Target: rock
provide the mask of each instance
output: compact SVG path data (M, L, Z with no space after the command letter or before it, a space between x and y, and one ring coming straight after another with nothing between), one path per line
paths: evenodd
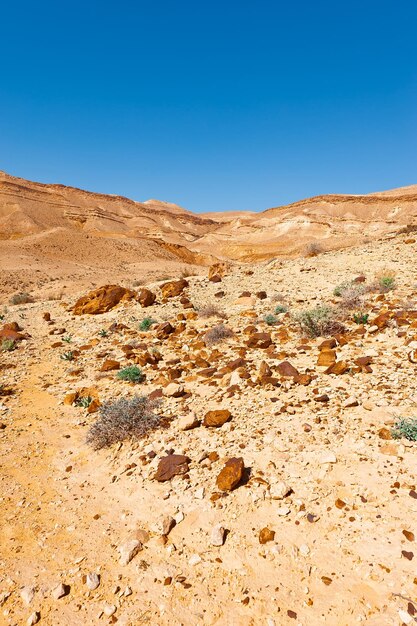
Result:
M355 407L359 405L359 403L357 399L355 397L351 396L343 403L343 407L346 408Z
M173 382L166 386L163 391L164 396L169 397L178 398L184 395L185 393L184 387L182 384L178 384Z
M116 605L114 605L106 604L103 609L104 614L108 617L110 617L116 613L117 609Z
M27 620L26 623L27 626L33 626L39 622L41 617L41 614L37 611L36 611L32 613Z
M150 290L146 288L142 288L137 297L138 302L140 303L143 308L150 306L155 302L156 298L156 294L155 294Z
M211 545L220 547L224 544L226 532L224 527L220 524L217 524L217 525L213 527L212 532L211 530L210 541Z
M237 458L232 458L226 462L225 467L221 471L217 477L216 482L218 488L222 491L231 491L238 485L242 478L244 470L244 466L243 457Z
M119 546L118 550L120 554L120 558L119 561L122 566L127 565L142 548L142 543L136 539L132 539Z
M269 492L271 499L282 499L288 495L292 491L290 487L283 481L278 482L270 485Z
M187 414L178 418L177 422L178 429L182 431L186 431L194 428L198 426L200 422L194 412L191 412Z
M317 361L317 365L319 366L323 366L328 367L332 365L336 362L336 351L328 348L329 349L323 349L320 353Z
M202 560L199 554L193 554L190 558L188 562L190 566L194 566L200 563L201 563Z
M75 315L89 314L94 315L101 314L109 311L118 305L120 302L134 299L137 295L135 291L115 285L106 285L90 292L86 295L80 298L75 304L72 310Z
M265 349L269 347L272 343L272 341L270 333L255 332L251 335L246 344L250 348L256 348Z
M259 540L260 544L266 544L266 543L274 540L275 536L275 531L271 530L266 527L259 532Z
M335 454L334 453L329 451L322 454L319 461L320 464L333 464L337 462L337 458Z
M292 364L287 361L282 361L277 367L277 369L280 375L286 377L296 377L300 376L298 371Z
M30 605L34 597L35 593L35 588L30 586L26 586L21 590L20 594L23 600L26 605Z
M175 328L169 323L171 322L164 322L164 323L157 325L155 329L157 339L164 339L175 331Z
M225 275L229 267L228 263L219 262L221 263L216 263L210 266L208 272L208 280L216 283L220 282Z
M187 473L189 469L188 464L190 462L189 458L183 455L173 455L169 455L160 459L157 470L154 477L158 482L162 482L167 481L177 475L182 475Z
M347 372L349 368L349 365L344 361L336 361L335 363L325 370L324 374L330 374L341 375Z
M212 410L207 412L204 417L203 421L203 425L207 427L219 427L228 421L231 417L231 412L227 409Z
M93 591L94 590L98 588L100 584L100 575L96 573L88 573L86 577L86 584L89 590Z
M62 583L59 583L52 591L52 597L56 600L68 595L69 591L69 586Z
M104 372L118 370L120 369L120 364L117 360L108 359L103 362L103 363L100 369L101 372Z
M161 519L161 520L158 528L160 532L158 533L164 536L168 536L171 531L176 525L176 521L172 516L166 515Z
M378 431L378 437L384 440L391 440L392 438L391 431L388 429L384 427Z
M267 298L267 294L266 291L260 291L256 293L256 297L261 300L263 300Z
M279 516L285 516L289 514L291 512L289 507L285 506L281 506L276 510L276 514Z
M189 286L189 282L184 279L179 279L181 280L167 282L160 286L161 291L164 298L169 298L177 296L181 294L185 288Z

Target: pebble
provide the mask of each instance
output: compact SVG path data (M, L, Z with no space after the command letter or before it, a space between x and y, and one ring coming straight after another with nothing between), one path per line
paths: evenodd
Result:
M121 565L127 565L142 548L142 543L136 539L132 539L119 546L118 550L120 553L120 559L119 561Z
M216 546L221 546L224 544L226 531L222 524L216 524L218 525L214 526L211 532L210 541L211 545Z
M26 605L30 605L34 597L35 593L35 588L30 586L27 586L22 589L20 594L23 600Z
M96 573L88 573L86 577L86 582L88 589L92 591L98 588L100 584L100 577L101 576Z
M69 591L68 586L63 584L64 583L59 583L52 591L52 597L57 600L67 595Z
M39 622L41 617L40 613L36 611L29 616L29 617L26 622L27 626L33 626Z

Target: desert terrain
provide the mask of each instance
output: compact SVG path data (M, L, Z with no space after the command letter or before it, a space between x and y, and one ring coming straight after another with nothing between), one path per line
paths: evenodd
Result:
M417 504L417 442L398 426L401 419L411 428L417 417L417 277L416 270L417 186L363 196L322 196L260 213L195 215L179 207L157 201L138 202L52 185L41 185L4 175L0 178L1 270L0 433L1 489L0 622L9 625L81 626L93 624L196 626L398 625L417 623L417 579L414 559ZM143 432L116 432L103 419L122 419L135 397L143 400Z

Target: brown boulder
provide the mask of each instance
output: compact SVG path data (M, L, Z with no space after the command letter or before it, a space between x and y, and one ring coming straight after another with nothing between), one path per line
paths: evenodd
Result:
M162 339L173 333L175 329L169 322L165 322L161 324L159 324L156 328L156 336L158 339Z
M256 348L265 349L269 347L272 343L271 335L268 333L256 332L251 335L246 344L250 348Z
M229 267L228 264L219 262L209 267L208 273L208 277L209 281L217 283L217 282L221 282L222 279L225 275Z
M170 281L160 286L161 291L164 298L168 298L173 297L180 295L183 291L190 284L185 279L181 279L176 281Z
M150 306L154 303L156 299L156 295L150 290L146 288L142 288L137 298L138 302L140 303L142 307L146 307Z
M281 376L297 378L299 376L299 372L298 371L291 363L287 361L282 361L277 367L278 371Z
M162 482L170 480L177 475L183 475L188 472L190 459L186 456L172 454L174 455L169 455L160 459L157 470L154 477L157 481Z
M260 544L266 544L266 543L274 540L275 535L275 531L268 529L270 528L264 527L259 533L259 540Z
M104 372L118 370L120 369L120 364L117 360L108 359L103 362L103 363L100 369L101 372Z
M325 370L324 374L330 374L341 375L347 372L348 371L350 366L344 361L336 361L335 363Z
M106 285L90 292L86 295L80 298L75 304L73 308L73 313L76 315L88 314L92 315L101 314L111 310L115 307L122 301L130 300L136 297L137 295L135 291L115 285Z
M221 471L217 477L216 482L218 488L222 491L231 491L238 485L242 478L244 470L244 466L243 457L237 458L232 458L226 462L225 467Z
M231 416L231 412L226 409L224 410L216 410L208 411L205 416L203 420L203 425L207 427L220 427L229 420Z
M328 367L332 365L336 362L336 351L332 349L326 348L320 351L317 363L318 366L323 366Z

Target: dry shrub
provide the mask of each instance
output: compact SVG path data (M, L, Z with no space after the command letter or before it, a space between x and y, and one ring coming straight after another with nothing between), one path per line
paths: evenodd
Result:
M294 319L301 331L311 337L330 336L340 333L343 333L346 329L340 321L338 312L330 307L322 305L312 309L303 311L295 316Z
M311 242L305 246L305 256L308 257L314 257L324 252L324 249L321 243L317 242Z
M220 309L217 305L213 304L208 304L198 309L198 314L200 318L205 319L212 317L218 317L224 319L227 317L224 311Z
M233 331L227 327L223 323L215 326L206 332L204 338L206 345L210 346L221 342L226 339L233 337L234 335Z
M161 421L161 417L154 412L159 403L150 399L145 396L135 396L131 398L122 398L112 403L108 402L102 404L100 408L100 414L98 418L91 426L87 435L87 443L97 450L128 439L137 438L142 438L151 432L157 429Z
M10 304L16 305L19 304L23 304L32 303L35 301L33 297L33 296L26 292L21 292L14 295L10 298Z

